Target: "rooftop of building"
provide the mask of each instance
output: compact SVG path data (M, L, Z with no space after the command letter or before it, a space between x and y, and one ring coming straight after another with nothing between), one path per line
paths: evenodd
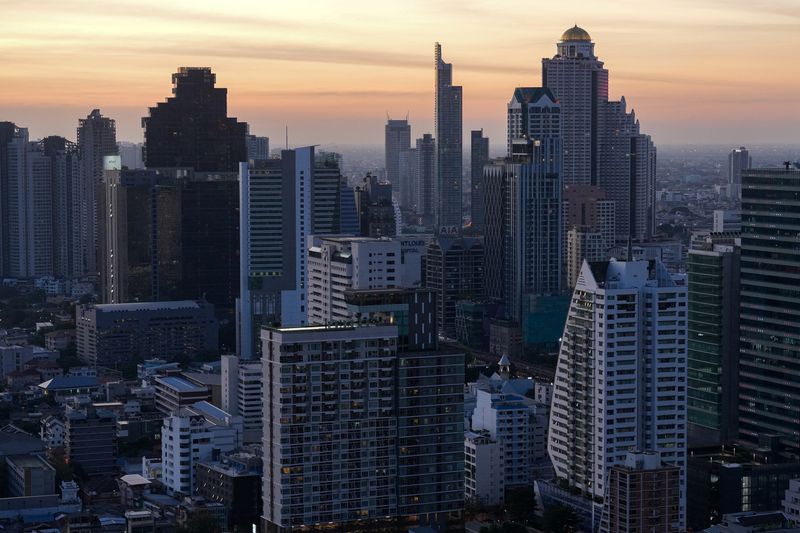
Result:
M139 474L128 474L120 477L121 481L127 485L132 487L139 486L148 486L152 484L152 482L146 478Z
M183 376L187 379L195 383L199 383L203 385L210 386L219 386L221 383L221 374L200 372L183 372Z
M180 301L137 302L133 303L109 304L94 304L93 306L97 311L104 312L126 312L147 311L170 310L199 309L208 303L200 300L182 300Z
M167 377L156 377L155 381L157 384L161 384L180 393L194 393L192 392L200 393L208 391L206 387L200 386L193 383L184 378L175 376L169 376Z
M50 391L70 390L80 388L88 388L99 387L100 384L98 378L93 376L58 376L39 384L39 388Z
M6 457L6 461L12 464L18 468L42 468L42 469L54 471L54 468L44 459L40 455L26 454L14 454Z

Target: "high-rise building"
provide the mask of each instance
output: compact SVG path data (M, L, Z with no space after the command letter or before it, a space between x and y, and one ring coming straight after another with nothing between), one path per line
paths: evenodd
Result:
M507 105L507 156L512 157L513 140L528 138L559 137L562 133L562 122L561 107L550 89L541 87L517 87L514 92L511 99Z
M611 261L592 263L584 262L574 290L558 359L550 418L548 450L557 478L590 498L601 499L607 494L609 469L625 463L628 450L635 449L659 452L663 460L680 468L681 476L679 531L685 529L686 401L687 310L685 277L671 275L660 261Z
M504 317L517 323L521 322L526 296L547 294L558 294L563 290L562 223L562 187L560 171L561 144L558 136L543 136L535 139L516 139L513 143L513 156L503 161L499 160L485 167L485 182L487 187L485 244L486 254L487 296L504 303Z
M93 109L86 119L80 119L77 131L77 142L80 162L81 184L81 212L82 244L84 269L88 273L94 273L98 271L98 217L96 193L97 187L101 183L105 166L104 157L118 155L118 148L116 142L116 126L114 120L103 116L98 109Z
M749 152L744 146L731 151L728 156L728 183L731 197L741 199L742 193L742 173L752 167L752 158L749 154Z
M416 208L416 198L419 175L419 168L418 153L415 147L400 152L398 159L398 173L400 177L400 193L399 202L402 209L411 212L415 212Z
M129 169L144 169L143 150L143 143L118 142L117 145L122 167Z
M394 120L389 118L385 127L385 162L386 178L391 184L392 191L395 196L399 196L404 185L400 169L400 153L411 148L411 127L408 122L408 118L401 120Z
M77 145L59 136L51 136L43 139L40 144L40 148L44 155L50 159L51 179L50 191L52 210L53 276L68 279L80 277L85 274L81 244L81 183L80 164Z
M239 355L244 359L255 357L259 352L258 329L261 324L280 323L287 325L307 324L307 253L310 235L340 234L341 190L341 177L334 159L328 158L316 159L313 146L282 151L280 159L271 159L254 165L244 164L240 166L240 248L241 252L240 297L237 321Z
M658 453L650 452L630 451L623 464L612 467L609 472L607 488L599 531L603 533L632 533L647 532L678 533L684 531L680 517L681 501L681 473L679 467L662 462Z
M249 134L246 136L247 150L247 161L262 161L269 158L269 138L264 136L258 136Z
M416 140L416 147L418 168L417 175L417 182L414 191L414 200L415 210L423 225L433 226L436 209L436 143L431 134L424 134L422 138Z
M426 256L424 286L436 292L437 298L438 330L451 338L455 338L456 302L460 300L482 299L485 292L484 243L481 237L449 237L441 236L430 243Z
M791 204L800 192L800 168L752 169L742 173L742 213L740 301L739 405L738 409L739 439L748 445L757 446L760 438L780 437L781 456L797 461L800 456L800 422L796 416L800 406L800 366L794 362L800 359L800 347L794 338L800 324L795 308L800 303L795 272L800 266L792 238L800 221L800 216Z
M215 87L216 78L209 68L181 67L178 72L172 75L173 96L151 108L148 117L142 118L145 140L144 160L147 168L187 167L202 172L236 172L240 162L247 162L247 125L227 116L227 89Z
M180 190L177 181L150 170L108 171L97 191L99 269L100 273L102 301L111 304L141 301L173 300L179 298L181 278L181 211Z
M616 241L616 207L614 201L607 199L606 191L599 186L589 185L566 185L564 189L564 232L574 227L584 227L603 235L605 250L611 249Z
M483 181L483 168L489 161L489 138L483 136L483 130L471 130L471 164L470 168L471 180L471 214L472 228L477 232L482 233L485 225L485 185Z
M655 232L655 177L656 149L649 135L642 134L634 112L627 112L625 97L618 101L606 101L599 179L597 183L606 191L609 199L615 202L617 240L625 242L630 238L636 240L648 240Z
M542 62L543 85L552 91L561 106L561 128L564 154L563 181L565 185L599 185L605 189L609 200L615 201L617 238L626 242L630 236L634 239L648 239L655 232L655 148L649 136L641 133L635 114L627 111L625 97L617 101L609 101L608 84L608 72L594 53L594 44L586 31L575 26L563 33L555 56Z
M393 186L387 181L381 180L376 176L369 174L364 179L362 187L356 188L356 203L360 224L360 234L369 237L390 237L397 234L397 222L395 210L392 198L392 192Z
M574 226L567 231L566 247L567 289L571 291L574 290L584 260L591 262L601 261L606 259L606 251L605 240L600 232L591 229L585 226Z
M315 237L308 249L308 324L327 324L350 320L352 315L345 302L345 291L349 289L370 289L375 290L401 287L403 280L401 258L401 245L399 240L362 237Z
M738 233L712 233L694 235L686 263L688 278L688 370L688 437L690 446L697 447L732 444L737 436L738 370L739 348L739 311L740 241Z
M375 530L375 526L399 531L415 524L446 528L447 516L463 510L463 360L462 353L446 351L398 352L396 325L385 324L368 326L266 328L262 330L264 370L264 530L284 533L298 528L331 527L354 532ZM304 446L296 446L293 435L303 434ZM348 394L348 402L338 401L342 394ZM303 473L312 470L319 480ZM321 394L310 394L318 386ZM316 505L306 505L313 498Z
M608 98L608 72L594 53L594 45L588 33L577 25L563 33L557 47L557 53L552 59L542 59L542 85L550 89L561 106L561 129L564 149L563 168L563 181L565 185L599 184L600 145L604 122L603 112Z
M436 223L437 227L454 227L460 232L462 221L462 86L453 86L452 73L452 64L444 62L441 51L441 44L435 43L435 119L436 171L435 175Z
M16 139L26 134L25 128L18 128L13 122L0 122L0 273L5 277L11 277L11 256L12 236L16 233L11 231L12 219L17 216L11 208L17 205L17 199L12 200L12 190L14 191L13 195L16 199L16 169L17 163L10 160L15 157ZM12 181L11 173L14 169L15 175Z

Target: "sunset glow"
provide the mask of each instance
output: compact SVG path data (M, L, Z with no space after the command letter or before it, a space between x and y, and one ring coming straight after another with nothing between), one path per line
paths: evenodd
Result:
M483 127L494 141L504 135L505 106L515 86L540 84L541 57L553 55L560 32L576 23L588 30L596 44L596 52L610 72L612 98L624 95L656 143L794 142L800 133L800 77L796 56L800 46L800 8L795 0L636 0L539 2L422 0L399 2L262 1L234 0L227 2L194 1L0 0L0 118L30 127L32 138L56 133L74 137L77 119L96 106L117 120L118 139L141 141L141 116L171 93L170 75L180 66L211 66L221 87L227 87L230 113L249 123L253 132L281 139L286 124L295 143L381 143L386 115L410 117L414 137L431 130L433 109L433 42L442 42L444 56L454 65L454 82L464 86L464 130Z

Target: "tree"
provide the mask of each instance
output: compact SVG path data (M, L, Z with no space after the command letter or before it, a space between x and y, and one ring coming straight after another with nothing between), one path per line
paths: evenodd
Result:
M536 499L535 492L532 487L525 486L509 489L506 493L505 497L506 509L508 517L511 521L518 522L529 525L535 522L536 518Z
M574 531L579 521L578 517L574 510L570 507L559 505L553 505L547 507L544 512L542 522L543 529L547 533L568 533Z

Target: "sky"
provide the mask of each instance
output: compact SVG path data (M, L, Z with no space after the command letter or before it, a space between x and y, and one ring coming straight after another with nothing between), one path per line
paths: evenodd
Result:
M250 124L252 133L270 136L273 146L282 143L287 126L290 144L382 144L385 117L401 118L408 114L415 138L433 129L434 41L442 42L444 60L453 63L454 83L464 86L464 130L483 128L496 147L504 144L506 104L516 87L541 85L541 58L552 56L561 33L576 23L591 33L597 54L609 71L611 98L625 97L657 144L800 144L800 0L562 0L547 2L492 0L225 0L0 0L0 118L29 128L32 139L56 133L74 139L77 120L96 108L117 121L118 140L142 140L141 118L151 106L171 95L171 75L180 66L210 66L217 75L217 85L228 88L229 113Z

